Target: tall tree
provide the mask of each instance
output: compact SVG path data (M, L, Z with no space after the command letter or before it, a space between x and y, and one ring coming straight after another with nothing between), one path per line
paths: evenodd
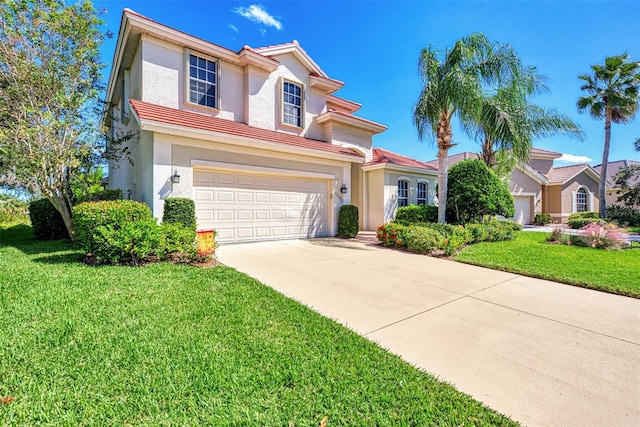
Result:
M438 148L438 222L445 222L448 163L448 150L454 146L451 123L454 116L458 117L463 127L468 129L479 119L482 109L485 89L490 85L508 77L521 67L516 54L510 46L491 42L482 34L475 33L456 42L452 48L445 51L442 58L439 51L431 47L422 50L419 60L419 69L423 82L423 87L414 108L413 117L420 139L424 139L427 135L433 135Z
M582 130L569 117L554 110L540 107L531 103L530 98L534 95L548 91L545 81L545 77L537 73L535 67L528 67L513 75L512 79L499 87L493 92L486 95L484 101L480 118L474 125L477 136L482 140L482 148L481 157L487 166L492 168L496 166L497 160L496 156L499 151L504 155L508 151L509 157L518 162L528 162L533 139L540 137L547 137L559 134L568 134L581 139L583 135Z
M633 120L640 103L640 62L632 62L629 55L626 53L618 56L606 57L604 65L591 65L593 75L582 75L577 78L584 80L581 89L588 94L579 98L577 102L577 107L579 112L589 111L592 117L605 120L605 133L601 169L601 174L599 190L599 209L600 217L606 218L606 183L608 159L610 147L611 133L611 123L626 123Z
M32 194L46 196L61 214L69 233L73 237L71 218L72 196L70 185L71 175L89 163L99 147L98 130L100 115L99 95L103 87L99 50L105 36L100 29L102 23L90 1L82 1L73 5L67 5L64 0L2 0L0 11L0 125L0 151L3 165L0 177L0 185L24 189Z

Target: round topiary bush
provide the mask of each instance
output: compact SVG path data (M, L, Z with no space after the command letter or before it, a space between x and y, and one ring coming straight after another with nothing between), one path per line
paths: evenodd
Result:
M196 230L196 225L195 204L193 200L188 198L167 198L164 200L163 221L165 223L181 224L189 229Z
M484 216L490 216L501 215L508 218L513 216L515 211L513 199L506 185L499 179L497 175L480 160L467 159L454 165L450 168L448 176L448 186L446 214L447 222L463 224L476 221L481 221Z

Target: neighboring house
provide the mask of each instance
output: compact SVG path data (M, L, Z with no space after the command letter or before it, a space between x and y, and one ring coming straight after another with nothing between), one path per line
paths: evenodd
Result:
M427 164L388 151L372 148L373 136L384 131L386 126L355 116L361 104L333 95L345 84L328 76L296 42L254 49L247 46L236 52L163 25L125 8L122 19L107 90L107 100L112 106L107 120L114 138L129 133L134 135L127 143L132 162L122 159L109 163L109 188L121 188L126 197L147 203L156 217L162 218L165 197L186 197L195 200L198 228L215 228L220 242L328 236L336 234L339 208L345 204L353 204L359 207L361 229L371 230L394 217L398 205L413 203L432 203L437 171Z
M522 224L531 224L536 212L551 214L553 221L566 222L570 213L585 211L598 211L598 194L599 176L597 172L587 164L582 164L560 167L553 167L553 161L560 158L563 154L533 147L530 154L530 160L528 164L518 164L510 176L509 189L514 198L515 212L513 220ZM480 158L476 153L465 152L449 156L448 166L469 158ZM437 159L426 163L437 166Z
M607 206L614 205L622 205L622 202L619 202L618 199L624 191L616 186L614 177L618 172L631 166L639 166L640 162L632 160L620 160L618 161L608 162L607 168L606 187L605 192L606 204ZM638 183L638 178L632 179L629 183L632 187ZM594 166L594 168L599 174L601 170L601 165Z

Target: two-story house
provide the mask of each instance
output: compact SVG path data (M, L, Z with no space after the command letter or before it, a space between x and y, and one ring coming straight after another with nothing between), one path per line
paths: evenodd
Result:
M112 105L108 120L114 136L134 135L127 143L132 160L122 159L109 163L109 188L121 188L126 197L147 203L157 218L162 218L164 198L185 197L195 200L198 228L216 228L219 242L327 236L336 235L338 211L344 203L359 206L361 228L371 230L393 218L397 206L412 203L432 203L437 173L436 168L398 154L372 147L373 136L387 129L384 125L356 116L361 104L334 95L345 83L329 77L297 42L254 49L247 46L236 52L169 27L127 9L123 13L107 91L107 101Z

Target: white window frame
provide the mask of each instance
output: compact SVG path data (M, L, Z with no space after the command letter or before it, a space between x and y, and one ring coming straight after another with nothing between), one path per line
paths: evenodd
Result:
M185 104L191 105L200 108L211 110L219 111L220 107L220 59L188 49L185 49ZM215 81L212 83L208 81L208 76L205 76L205 80L198 78L195 79L196 82L202 82L214 86L214 106L211 106L192 101L191 98L191 56L205 60L209 63L213 63L215 67L213 73ZM209 73L209 71L205 69L205 73Z
M410 182L408 179L400 178L397 181L397 193L398 207L409 206L409 196ZM405 187L407 188L401 189L400 184L403 183L407 186ZM405 191L405 193L404 197L401 197L401 191ZM404 200L404 204L401 203L401 200Z
M574 212L584 212L589 211L591 207L590 204L591 193L584 187L580 187L575 191L574 196ZM578 200L581 194L584 194L584 202L582 203ZM584 204L584 210L580 210L580 204Z
M305 89L304 85L300 82L282 78L280 86L280 122L282 125L300 129L304 128L304 111ZM285 100L285 89L288 85L292 85L300 89L300 95L292 94L286 94L295 97L299 97L300 101L300 106L296 105ZM297 117L298 123L295 124L286 122L287 113L285 113L285 105L290 105L294 108L299 108L299 117Z
M419 180L417 184L417 202L416 200L417 205L421 205L422 204L427 205L428 203L428 197L429 185L428 181L424 180ZM424 198L421 198L421 192L420 188L421 184L425 186L424 193Z

